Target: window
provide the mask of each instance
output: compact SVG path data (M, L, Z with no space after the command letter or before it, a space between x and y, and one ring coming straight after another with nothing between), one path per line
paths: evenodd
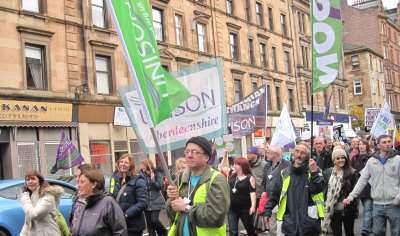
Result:
M305 46L301 46L302 57L303 67L305 69L309 69L309 64L308 51L308 47Z
M277 110L280 110L281 108L281 100L280 87L278 86L275 87L275 91L276 95L275 93L276 98Z
M47 90L48 86L47 83L45 61L44 54L45 56L44 47L42 46L34 45L30 45L26 44L25 47L26 74L27 84L27 89L43 90Z
M99 170L104 174L111 174L112 172L112 161L111 146L109 141L90 141L89 144L90 153L91 159L91 163L95 168L95 169Z
M344 93L343 89L338 89L339 101L339 107L340 109L344 109L345 108L345 104L344 99L345 101Z
M252 84L252 90L255 91L256 91L258 87L257 82L253 81Z
M248 38L250 39L248 39L249 49L249 61L251 65L254 65L255 64L255 60L254 47L253 39Z
M155 8L152 8L153 25L155 33L156 39L156 40L160 41L164 41L164 34L163 15L163 11L159 9Z
M283 36L287 37L288 35L287 29L286 16L283 14L282 13L280 17L281 23L281 27Z
M294 112L295 110L294 94L293 89L288 89L288 98L289 110L290 112Z
M351 55L352 70L360 69L360 67L359 56L357 55L353 55L352 57Z
M276 47L272 47L272 66L274 71L278 71L277 58L276 51Z
M292 74L292 68L291 61L290 52L286 51L284 53L285 59L284 57L285 63L285 72L290 75Z
M262 66L266 67L267 65L267 58L266 45L264 43L260 43L259 47L260 53L260 61Z
M231 57L234 60L239 60L239 46L238 37L236 33L230 33L229 36L230 47Z
M306 101L307 105L310 105L311 101L312 92L311 83L309 82L305 82L306 90Z
M268 15L269 25L269 29L272 31L274 31L274 27L273 14L272 8L269 7L268 10Z
M250 0L246 0L245 4L245 8L246 20L249 22L251 22L251 11Z
M265 25L264 24L263 19L263 8L261 3L257 2L256 3L256 23L261 26Z
M22 9L28 11L39 13L40 11L40 0L22 0Z
M131 139L129 143L130 147L131 154L133 155L135 163L136 166L140 166L140 162L145 159L147 159L147 156L143 151L140 146L140 143L138 139Z
M106 27L105 18L105 11L104 0L92 0L92 21L93 25L101 28L105 28Z
M234 101L235 103L240 101L241 100L243 95L242 92L242 81L238 79L235 79L234 82Z
M271 89L270 85L267 85L267 107L268 105L267 109L270 110L272 110L272 106L271 97L272 97L271 93Z
M226 10L228 15L233 15L234 6L233 5L233 0L226 0Z
M96 56L96 90L97 94L109 95L111 94L110 71L109 72L110 64L110 58L108 57L100 56Z
M305 14L299 11L298 14L298 22L299 32L303 34L305 33L305 29L306 25L305 24Z
M176 44L180 46L184 45L183 44L183 33L182 20L182 16L180 15L175 15L175 28L176 40Z
M198 50L201 52L206 52L206 32L205 25L201 23L197 23L197 32L198 46Z
M361 80L355 80L353 81L354 95L361 95L362 93L362 85Z

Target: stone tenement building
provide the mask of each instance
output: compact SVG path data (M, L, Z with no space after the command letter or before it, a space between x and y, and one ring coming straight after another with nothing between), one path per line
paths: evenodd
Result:
M0 74L0 105L3 109L0 118L0 178L21 177L28 168L35 168L47 175L54 162L61 130L79 147L87 162L91 162L106 173L111 173L115 166L115 160L124 153L133 153L137 158L142 157L136 136L131 128L116 125L114 118L121 103L117 89L130 83L130 78L115 28L103 0L69 0L61 1L39 0L0 0L0 21L2 28L0 39ZM301 113L309 109L311 57L310 47L309 2L305 0L246 0L242 1L226 0L152 0L153 23L158 41L162 64L171 71L217 57L223 59L226 101L229 106L252 92L254 88L266 83L268 87L269 99L268 127L265 133L270 136L283 104L287 103L296 128L302 128L305 123ZM170 163L181 154L180 150L168 153ZM324 96L316 96L317 109L322 110ZM338 97L344 99L344 92L339 89ZM238 147L246 142L237 140ZM251 137L247 137L247 146L250 145Z
M359 121L358 125L364 126L365 108L378 108L383 106L385 98L385 81L383 69L383 56L377 53L371 49L364 46L345 44L344 47L344 73L349 85L349 103L352 115L356 115Z
M312 32L310 18L310 3L306 0L294 0L290 3L292 11L291 13L292 21L293 35L293 40L295 47L296 74L297 86L299 90L298 96L300 105L300 109L306 116L307 122L311 121L311 109L312 77L311 38ZM323 92L320 92L314 95L314 120L317 121L324 120L323 112L331 96L330 105L330 111L332 114L331 118L337 123L348 123L348 111L349 109L347 101L347 83L342 71L338 74L338 78L328 89ZM318 126L316 126L316 130L318 131Z
M383 57L383 69L385 78L386 100L390 105L397 123L400 121L400 55L399 34L400 32L398 8L387 10L384 9L381 0L360 0L351 6L347 6L346 1L342 0L342 8L343 14L342 18L344 22L344 43L362 46L369 48Z

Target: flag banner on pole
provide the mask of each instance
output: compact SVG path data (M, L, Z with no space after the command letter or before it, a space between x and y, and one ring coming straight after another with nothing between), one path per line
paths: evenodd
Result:
M296 140L296 135L294 127L288 111L286 105L287 104L284 104L278 121L271 141L270 145L274 145L279 146L283 148L288 144L294 143Z
M65 170L81 164L84 160L84 159L75 146L65 135L65 131L62 131L61 136L60 143L57 148L56 161L55 165L52 168L50 172L51 174L55 174L59 169L61 169Z
M152 17L152 9L148 0L107 0L109 9L110 9L125 53L126 60L136 87L140 99L145 106L143 111L143 115L149 117L148 122L149 127L156 125L172 116L172 112L191 95L184 85L162 67L154 31Z
M365 121L364 125L369 128L370 128L374 125L373 124L381 109L379 108L365 108Z
M394 121L393 116L392 116L389 104L386 101L384 105L380 110L380 111L373 124L370 132L372 136L376 138L384 134L388 134L391 127L393 127Z
M342 55L342 30L341 11L340 4L341 0L311 0L312 8L312 53L312 71L313 85L312 89L313 93L324 90L337 78Z
M245 136L249 134L253 133L255 128L264 128L267 112L266 101L267 85L263 85L257 89L252 93L240 101L236 103L231 106L227 107L228 121L228 126L230 129L230 131L234 137L238 137Z
M225 100L221 60L212 60L209 62L192 66L178 71L174 74L179 82L185 85L188 89L191 95L187 100L173 111L171 117L161 122L155 126L156 135L162 151L172 150L184 147L186 142L190 137L197 136L202 136L210 140L214 138L219 137L226 133L227 128L226 115ZM143 107L137 90L132 86L118 90L132 125L144 151L148 153L153 153L156 151L154 142L150 130L146 128L149 122L143 114Z

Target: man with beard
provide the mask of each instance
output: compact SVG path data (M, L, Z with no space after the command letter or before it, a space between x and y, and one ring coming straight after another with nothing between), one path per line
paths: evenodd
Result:
M278 211L276 216L278 223L277 235L294 236L318 236L321 231L320 221L324 216L324 201L323 192L325 184L323 176L321 171L318 167L315 160L310 159L311 154L310 147L305 143L300 143L295 146L293 157L292 166L283 169L277 178L270 193L270 197L266 206L265 217L271 217L273 208L278 204Z

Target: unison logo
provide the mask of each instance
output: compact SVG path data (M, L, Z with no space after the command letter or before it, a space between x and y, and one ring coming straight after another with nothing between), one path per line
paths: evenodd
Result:
M341 29L340 4L340 0L313 0L313 54L315 61L313 61L314 69L318 69L317 76L321 85L328 85L336 79L338 73L339 63L339 53L341 53L340 41ZM335 2L340 8L336 8L331 5Z

